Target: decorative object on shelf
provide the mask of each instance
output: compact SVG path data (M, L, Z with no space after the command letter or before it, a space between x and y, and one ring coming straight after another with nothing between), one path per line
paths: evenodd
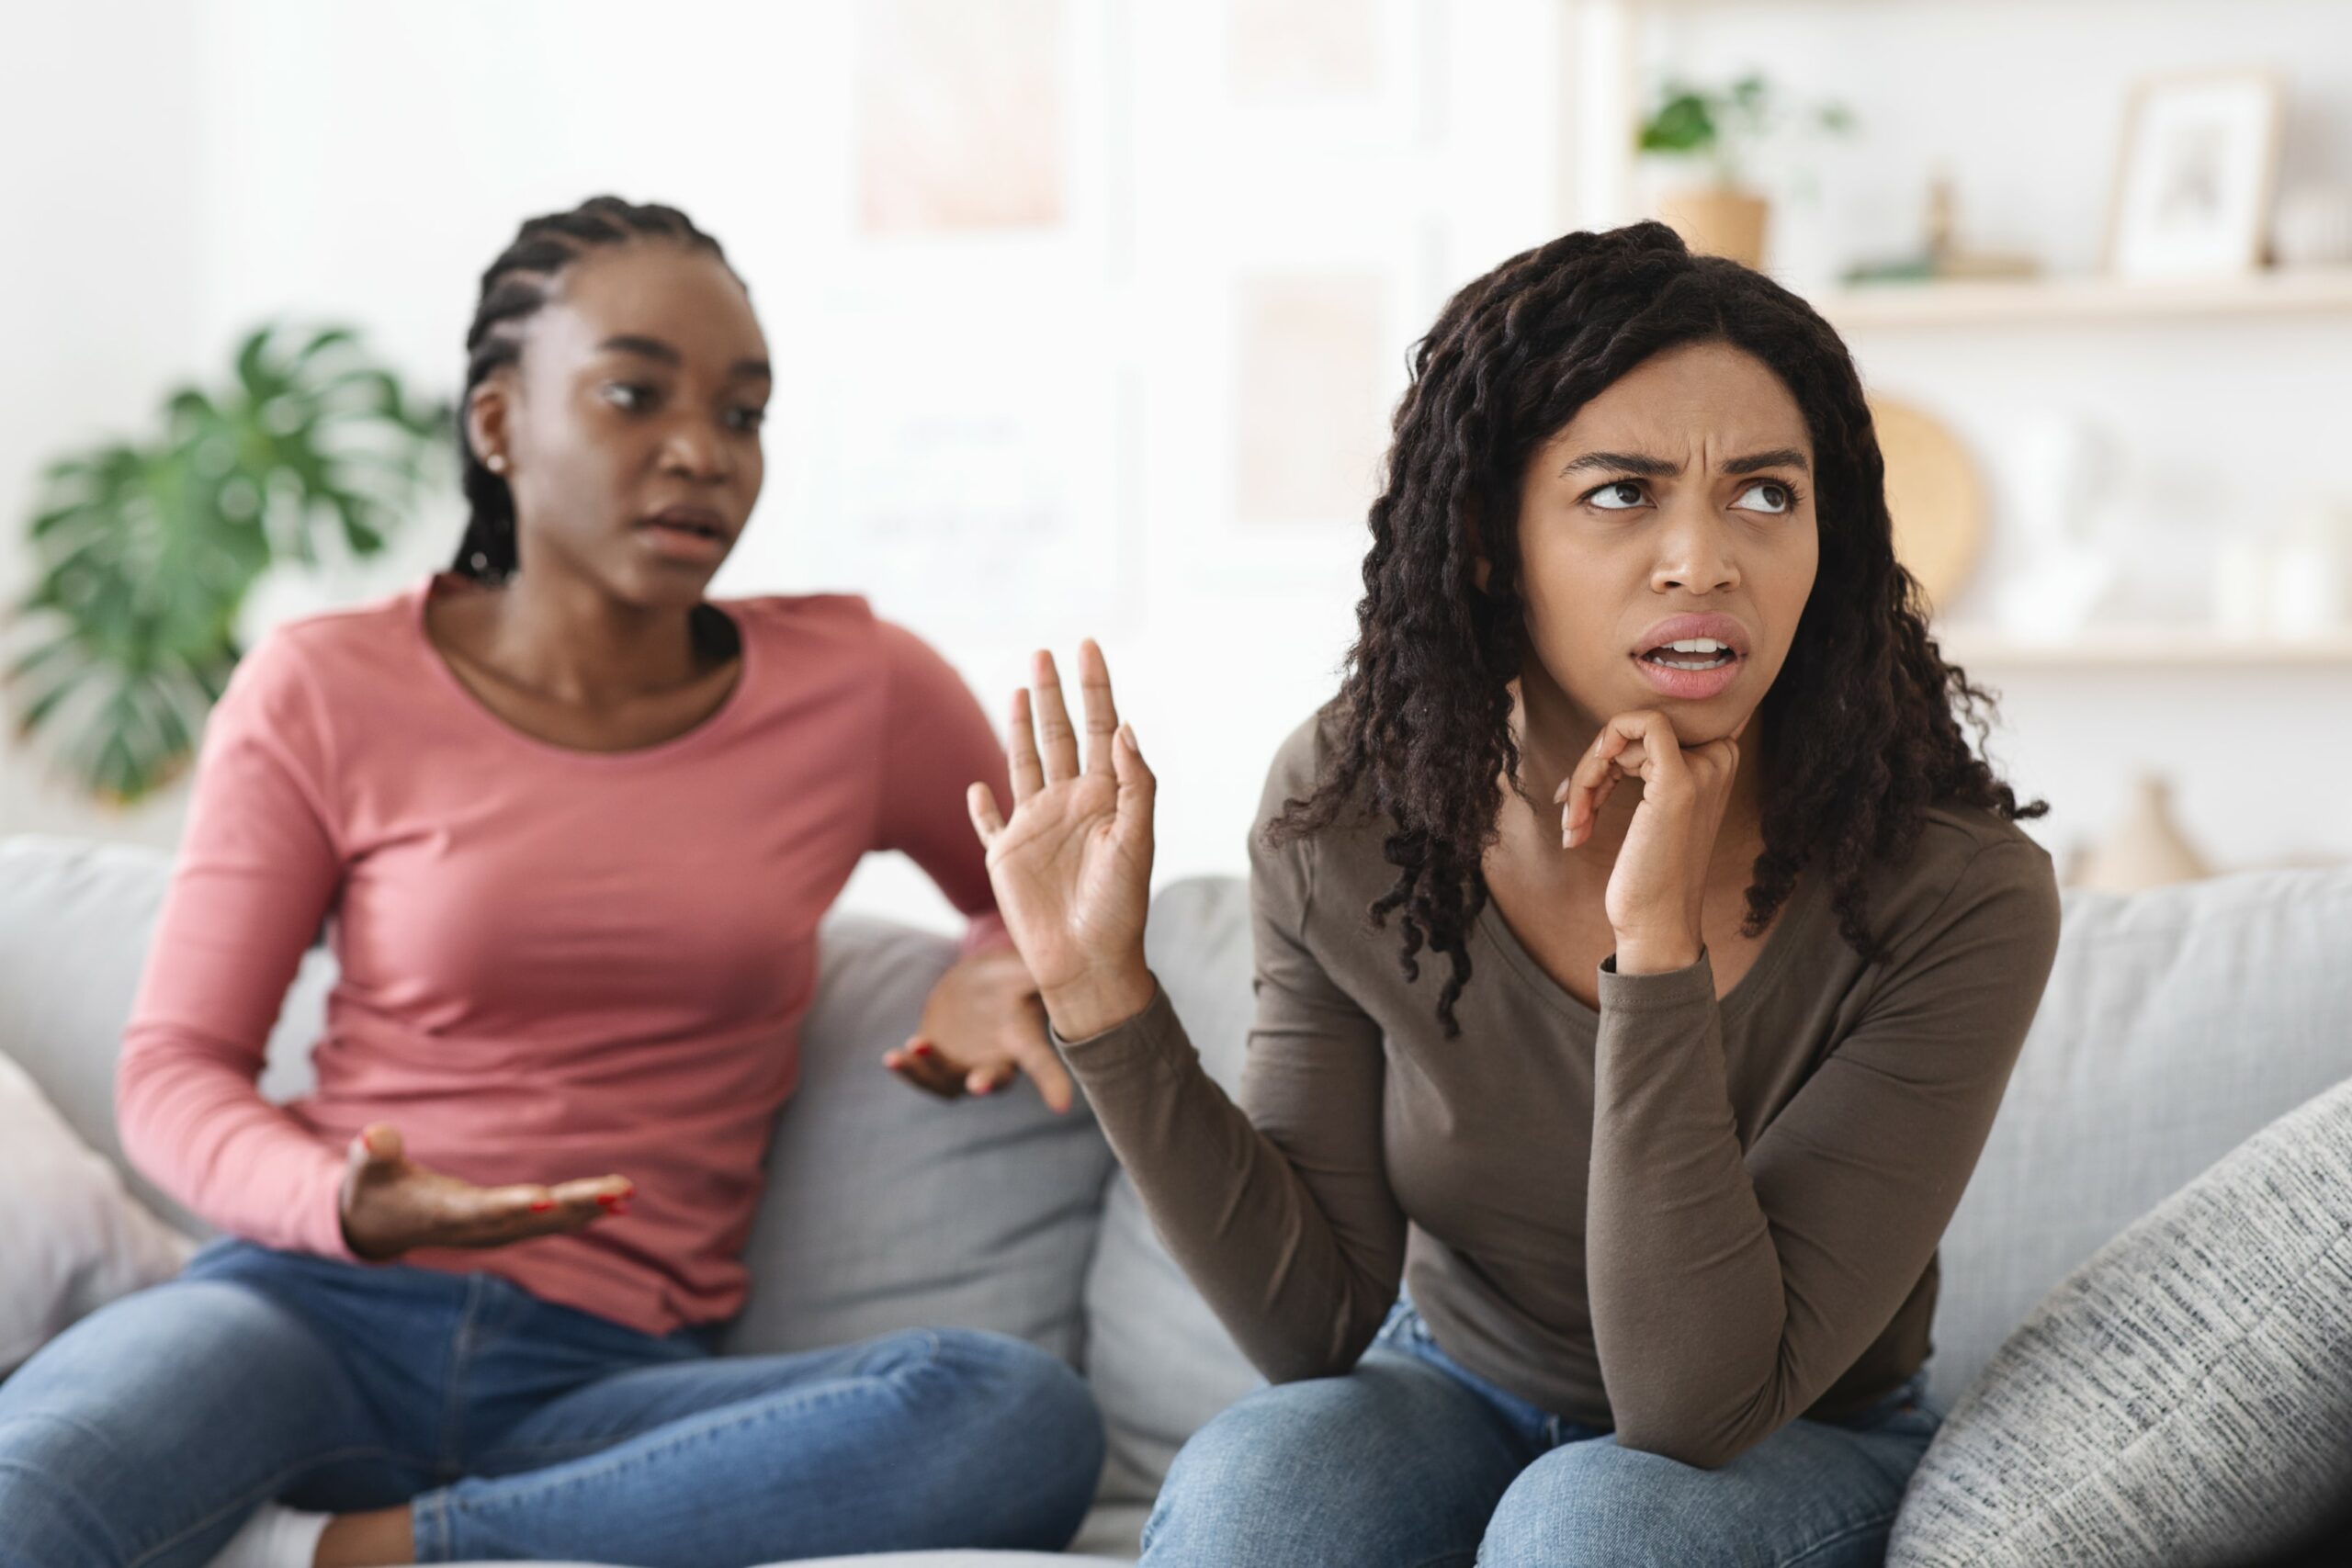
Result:
M2009 457L2018 479L2004 526L2018 540L2017 569L2006 575L1993 599L1994 620L2004 633L2021 639L2044 640L2067 637L2084 627L2117 581L2119 554L2101 538L2098 527L2120 460L2112 434L2086 419L2060 415L2023 424L2009 439Z
M2277 175L2285 92L2277 73L2247 69L2147 77L2134 84L2127 110L2122 155L2111 197L2106 246L2108 270L2123 277L2176 277L2246 272L2261 265Z
M1703 180L1664 191L1654 203L1658 217L1678 231L1694 252L1728 257L1752 268L1762 266L1770 209L1767 198L1748 185L1746 154L1786 129L1788 118L1765 76L1750 71L1724 88L1699 86L1670 77L1661 85L1657 103L1639 129L1636 146L1641 152L1702 164ZM1820 100L1800 116L1805 125L1827 134L1843 135L1854 129L1853 118L1841 104Z
M2352 266L2352 186L2305 184L2290 188L2279 197L2272 223L2271 248L2275 261L2282 268Z
M242 653L233 633L247 593L268 568L290 560L319 566L322 534L356 558L379 553L428 476L432 452L450 450L456 423L448 407L411 401L395 377L366 355L352 331L335 326L291 339L272 324L247 336L235 357L232 385L215 392L185 387L166 400L164 431L146 442L115 442L51 464L28 534L37 580L6 628L14 652L0 678L15 706L19 735L43 734L65 770L92 797L126 807L172 781L189 762L204 719Z
M1939 169L1930 177L1926 205L1922 245L1916 254L1854 264L1841 273L1841 281L1849 286L1944 280L2021 279L2039 276L2042 267L2038 258L2024 253L1969 250L1958 241L1957 196L1950 173Z
M1933 606L1941 607L1966 581L1982 551L1985 531L1984 491L1973 463L1953 432L1917 406L1877 393L1868 400L1884 466L1886 498L1893 523L1896 558L1920 582Z
M2284 526L2269 533L2233 536L2219 546L2212 580L2212 616L2217 628L2242 635L2278 637L2324 637L2352 630L2352 502L2313 496L2292 510Z
M2210 865L2186 837L2174 818L2169 782L2157 774L2141 773L2132 783L2124 809L2111 829L2088 849L2075 869L2073 886L2101 892L2130 893L2175 883L2202 879L2214 874Z

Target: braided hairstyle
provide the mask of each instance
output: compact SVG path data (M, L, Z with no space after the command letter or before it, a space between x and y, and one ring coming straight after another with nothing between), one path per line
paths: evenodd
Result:
M718 241L701 231L678 209L656 204L633 204L611 196L597 196L571 210L526 220L512 243L481 276L479 305L467 336L468 365L461 409L469 406L473 392L493 371L519 361L523 322L547 302L557 276L591 245L616 244L640 238L661 239L726 260ZM458 422L463 491L469 505L469 521L451 570L485 582L500 582L514 574L518 564L514 501L505 478L491 470L473 449L466 420Z
M1648 220L1607 231L1574 231L1510 259L1454 294L1412 355L1410 384L1396 412L1383 491L1372 506L1358 626L1340 694L1323 710L1334 739L1315 786L1266 825L1270 845L1316 832L1353 804L1387 829L1384 852L1397 878L1367 911L1378 927L1401 909L1401 970L1414 981L1424 945L1452 958L1436 1010L1450 1038L1460 1033L1453 1008L1472 973L1465 935L1487 902L1481 853L1498 835L1505 779L1516 788L1520 761L1508 688L1528 653L1516 535L1521 473L1533 453L1593 397L1656 353L1709 340L1741 348L1774 370L1800 406L1815 449L1818 575L1787 659L1763 700L1763 851L1754 863L1742 932L1759 936L1808 864L1823 863L1846 941L1869 963L1885 955L1868 928L1863 877L1872 857L1901 858L1917 836L1928 804L1953 799L2016 819L2046 814L2045 800L2023 807L1963 737L1953 708L1965 708L1981 748L1994 700L1939 656L1921 585L1894 558L1881 453L1857 371L1840 338L1804 300L1733 261L1691 254L1670 228ZM1481 552L1490 565L1483 591L1474 576Z

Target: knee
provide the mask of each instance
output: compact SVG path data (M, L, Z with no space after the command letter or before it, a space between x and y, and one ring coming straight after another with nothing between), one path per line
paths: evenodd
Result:
M988 1460L1014 1455L1021 1480L1018 1501L1000 1539L1031 1550L1058 1551L1075 1535L1091 1505L1105 1458L1106 1439L1101 1413L1085 1381L1057 1356L1011 1336L973 1330L928 1331L935 1395L944 1405L938 1417L959 1433L966 1451Z
M1211 1418L1182 1444L1167 1472L1142 1534L1145 1563L1244 1565L1261 1562L1306 1562L1308 1558L1282 1556L1286 1522L1299 1520L1300 1455L1294 1445L1288 1386L1277 1385L1246 1396Z
M106 1501L83 1485L71 1450L88 1442L86 1432L43 1416L0 1420L0 1520L6 1521L6 1548L27 1554L0 1560L40 1563L46 1568L107 1568L129 1560L130 1552L110 1528Z
M1664 1568L1690 1568L1722 1562L1728 1541L1711 1529L1699 1502L1678 1484L1675 1472L1700 1474L1672 1461L1593 1438L1555 1449L1522 1472L1504 1494L1487 1527L1476 1561L1479 1568L1580 1568L1589 1564L1658 1565Z

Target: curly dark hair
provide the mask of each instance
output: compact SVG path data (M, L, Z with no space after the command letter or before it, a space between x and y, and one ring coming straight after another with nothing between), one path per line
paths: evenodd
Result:
M633 203L609 195L592 197L568 211L527 219L514 239L481 275L477 310L466 337L468 358L461 410L469 404L475 389L495 370L520 359L522 322L546 304L557 276L590 246L616 244L635 239L658 239L707 253L725 264L721 244L673 206ZM458 431L463 490L470 513L451 570L487 582L503 581L518 570L514 502L507 480L491 470L473 449L466 421L460 418Z
M1906 853L1930 804L1954 799L2017 819L2046 814L2046 801L2022 806L1964 738L1954 707L1966 710L1981 749L1995 700L1939 656L1920 584L1894 558L1882 456L1852 356L1831 327L1804 300L1736 262L1692 254L1671 228L1651 220L1604 231L1574 231L1512 257L1454 294L1412 355L1410 383L1395 414L1384 490L1373 505L1357 627L1340 691L1324 709L1334 740L1315 786L1265 826L1273 845L1323 829L1351 804L1387 828L1384 852L1398 877L1367 911L1377 927L1402 909L1401 969L1413 981L1424 944L1453 960L1436 1010L1450 1038L1460 1032L1453 1009L1472 973L1465 935L1487 902L1481 852L1498 837L1505 784L1520 773L1509 689L1527 651L1516 535L1521 472L1533 453L1594 396L1662 349L1710 340L1739 347L1776 372L1801 408L1815 451L1818 575L1786 660L1762 702L1763 851L1754 863L1742 932L1758 936L1791 894L1798 873L1819 859L1831 881L1842 935L1868 963L1885 955L1868 927L1864 879L1871 860ZM1490 572L1483 590L1474 577L1482 547Z

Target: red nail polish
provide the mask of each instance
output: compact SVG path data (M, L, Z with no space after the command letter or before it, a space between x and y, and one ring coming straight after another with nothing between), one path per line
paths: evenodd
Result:
M554 1201L550 1199L541 1199L531 1201L530 1210L534 1213L542 1213L551 1211L557 1206Z
M597 1195L596 1202L609 1209L622 1201L620 1194L605 1193Z
M916 1043L911 1049L915 1055L927 1057L935 1055L934 1047L927 1041Z

